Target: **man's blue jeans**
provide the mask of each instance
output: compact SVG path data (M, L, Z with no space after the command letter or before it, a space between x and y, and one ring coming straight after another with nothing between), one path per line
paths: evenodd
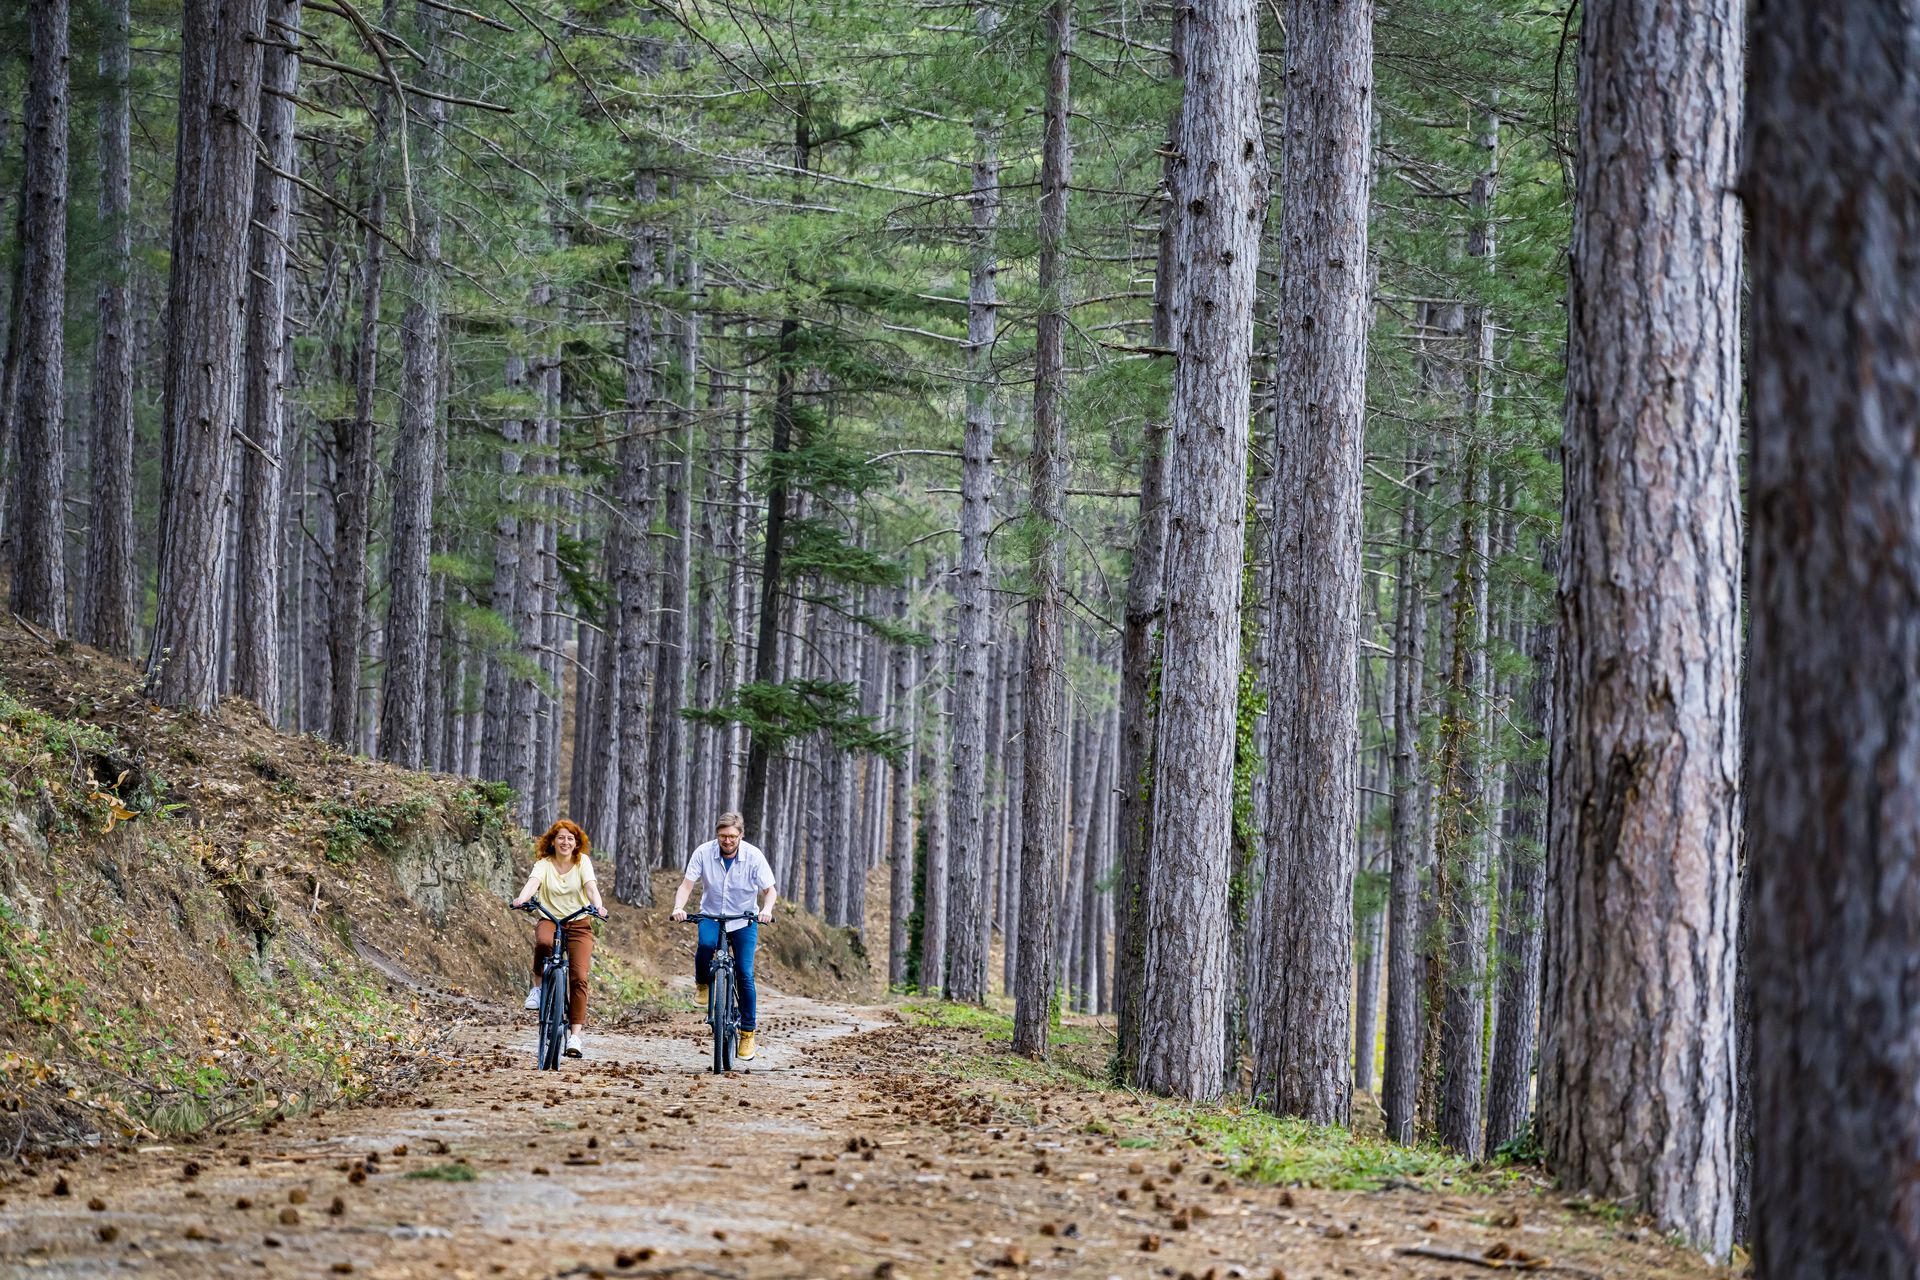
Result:
M742 1031L757 1030L754 972L754 958L757 945L757 922L750 922L745 927L733 931L729 936L735 959L736 986ZM696 984L709 985L711 978L713 956L719 940L720 926L712 920L698 921L698 943L695 960Z

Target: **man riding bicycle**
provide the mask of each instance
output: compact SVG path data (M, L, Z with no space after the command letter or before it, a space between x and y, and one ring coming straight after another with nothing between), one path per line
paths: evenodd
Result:
M693 850L675 898L672 919L682 922L686 917L686 905L697 881L703 885L701 914L719 916L755 914L757 919L732 921L726 926L737 963L735 968L740 1022L739 1060L749 1060L755 1056L756 1006L754 963L758 924L771 923L776 894L774 873L762 851L743 840L744 821L740 813L730 812L720 815L714 838ZM703 1007L708 1001L713 956L720 940L720 928L714 921L700 920L695 965L697 997Z

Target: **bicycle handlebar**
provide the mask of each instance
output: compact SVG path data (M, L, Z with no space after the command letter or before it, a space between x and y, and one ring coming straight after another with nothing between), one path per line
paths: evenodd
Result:
M702 913L685 913L685 922L712 921L724 924L735 920L758 921L758 912L749 912L730 915L713 915Z
M515 909L539 914L559 925L564 925L582 916L595 916L606 918L607 913L597 910L590 904L563 918L556 916L536 899L530 899Z

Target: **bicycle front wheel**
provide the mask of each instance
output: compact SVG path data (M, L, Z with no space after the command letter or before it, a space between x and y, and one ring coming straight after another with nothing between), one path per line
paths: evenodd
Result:
M715 1015L713 1019L714 1044L713 1053L713 1072L720 1075L731 1069L733 1056L733 1036L737 1020L732 972L729 966L715 971L713 989Z
M540 1019L536 1066L542 1070L558 1070L566 1033L567 972L563 965L548 971L542 981Z

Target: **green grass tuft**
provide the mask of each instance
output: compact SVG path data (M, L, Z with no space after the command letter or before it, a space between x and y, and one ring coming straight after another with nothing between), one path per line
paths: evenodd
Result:
M475 1182L479 1175L470 1165L453 1163L439 1165L428 1168L411 1171L404 1175L406 1179L439 1181L446 1182Z

